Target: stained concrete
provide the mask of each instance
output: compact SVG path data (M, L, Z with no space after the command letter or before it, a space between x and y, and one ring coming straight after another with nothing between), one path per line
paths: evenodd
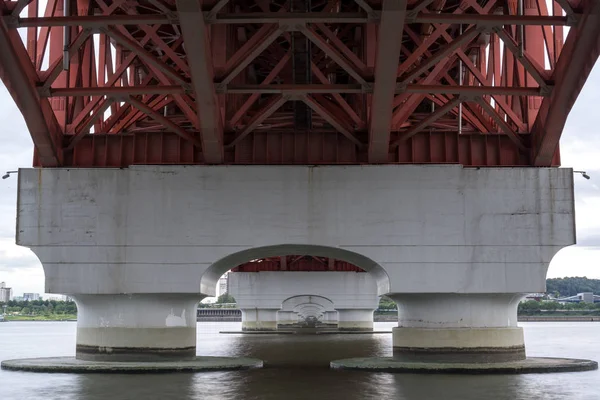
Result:
M293 329L285 328L284 330L270 331L262 331L258 330L252 331L221 331L218 333L225 334L233 334L256 335L267 335L272 334L276 335L281 334L350 334L390 334L393 332L387 331L379 331L357 330L344 330L340 331L334 328L330 329L319 329L321 328L313 329L307 328Z
M391 357L382 358L352 358L332 361L329 366L334 369L351 369L368 371L418 373L449 373L472 374L510 374L543 373L588 371L598 369L598 362L590 360L558 358L531 357L524 360L511 362L489 363L444 363L422 362L409 362L399 361Z
M46 358L16 359L3 361L0 365L2 369L7 370L36 372L77 373L145 373L150 372L155 373L164 372L197 372L254 369L263 367L263 360L248 358L218 357L197 357L193 360L181 361L146 362L103 362L79 360L73 357L52 357Z

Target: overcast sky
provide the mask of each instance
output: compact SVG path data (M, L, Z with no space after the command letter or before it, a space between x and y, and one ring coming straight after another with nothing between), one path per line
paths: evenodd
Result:
M576 212L578 245L563 249L554 257L547 277L584 276L591 278L600 278L600 133L600 65L597 65L590 77L574 108L571 113L561 143L562 165L587 172L593 179L585 180L579 174L575 178ZM17 178L14 176L9 179L0 181L0 282L4 281L13 288L13 295L20 295L24 292L44 293L44 279L42 266L30 250L15 245L15 226ZM6 171L31 166L33 144L20 113L5 88L0 81L0 175Z

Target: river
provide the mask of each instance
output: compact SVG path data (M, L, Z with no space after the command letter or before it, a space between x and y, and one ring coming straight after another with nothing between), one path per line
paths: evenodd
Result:
M201 373L126 375L84 374L47 374L6 371L0 371L0 399L85 400L107 399L114 400L163 400L167 399L198 400L344 399L445 400L449 399L472 400L492 399L503 400L537 399L552 400L600 400L600 371L551 374L462 376L376 373L330 370L328 364L330 360L351 357L391 355L391 334L359 335L233 335L219 334L219 330L239 330L242 324L234 322L200 322L198 326L198 354L216 356L247 356L260 358L266 361L264 370ZM0 324L0 359L74 355L76 322L9 322ZM525 329L528 356L547 356L600 359L600 322L531 322L519 324ZM391 330L395 323L375 323L375 330Z

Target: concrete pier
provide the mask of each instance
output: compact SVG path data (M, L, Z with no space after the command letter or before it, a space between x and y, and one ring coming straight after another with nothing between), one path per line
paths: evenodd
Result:
M375 309L350 309L336 308L338 315L338 329L349 331L353 330L360 331L373 331L373 313Z
M122 295L91 295L77 294L74 298L78 307L76 350L76 358L81 360L100 361L144 361L193 359L196 355L196 307L202 297L195 294L144 294Z
M274 330L283 301L298 294L324 297L335 303L340 327L364 329L380 295L389 295L400 307L399 327L394 331L394 347L399 357L427 357L468 363L484 359L494 362L521 359L524 355L522 335L516 324L516 303L522 294L544 291L547 267L558 250L575 243L573 176L571 169L545 168L463 168L459 166L385 165L379 166L268 167L230 166L137 166L124 169L20 169L19 176L17 243L30 248L43 263L47 292L72 295L81 305L83 315L78 342L78 357L131 357L139 352L185 358L191 355L193 314L187 309L204 296L214 296L217 281L224 272L253 259L299 254L333 258L353 264L368 272L281 272L233 273L230 285L237 279L238 300L249 320Z
M242 314L242 330L247 331L264 331L277 330L277 313L279 310L275 308L241 308Z
M369 273L345 272L298 272L294 271L270 272L234 272L229 275L229 292L236 300L238 305L242 310L242 324L244 330L258 328L248 328L256 326L256 313L245 313L244 310L265 309L274 309L295 312L301 321L311 317L323 323L327 312L332 320L327 323L337 323L339 330L373 330L373 311L377 308L378 300L376 282ZM266 313L264 318L273 318Z
M288 325L293 325L297 323L298 321L298 314L293 311L287 311L281 310L277 312L277 321L278 327L284 327Z
M501 362L525 360L523 329L517 326L517 306L522 294L441 294L396 294L389 296L397 302L399 319L398 327L393 329L394 357L407 361L460 362Z

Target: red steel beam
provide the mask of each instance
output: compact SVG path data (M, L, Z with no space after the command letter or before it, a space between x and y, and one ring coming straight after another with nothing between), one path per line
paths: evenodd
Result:
M240 132L236 136L227 146L228 147L234 146L254 130L266 119L281 107L285 103L290 99L290 96L275 95L268 100L263 106L253 117L248 123L244 129Z
M427 117L412 127L407 131L401 134L400 137L390 144L392 148L398 147L398 144L412 137L417 134L423 129L436 121L459 105L461 101L460 98L453 98L443 106L437 109Z
M305 104L322 117L339 132L351 141L351 142L360 147L363 145L352 133L349 128L345 127L343 122L340 121L324 107L314 99L310 96L306 95L301 95L300 98Z
M46 92L39 93L43 97L58 97L81 96L98 96L121 95L139 95L162 94L184 94L190 92L182 87L177 85L149 85L147 86L119 86L107 87L103 86L97 87L84 87L62 88L51 88Z
M42 166L49 167L54 167L62 165L63 155L60 143L62 139L62 131L57 121L50 104L47 99L41 99L37 93L35 87L37 76L35 69L17 31L7 29L4 22L0 19L0 77L20 110L23 116L37 151L37 155Z
M185 47L191 74L195 95L196 106L201 133L202 150L205 160L209 163L217 164L223 162L223 126L220 109L213 82L214 77L211 52L207 31L199 0L177 0L176 2L181 28L185 42L191 44Z
M383 0L375 65L375 81L372 100L369 127L368 161L374 163L384 163L388 161L389 148L394 95L396 87L396 80L404 27L404 21L406 13L407 0Z
M600 54L600 1L590 0L585 3L584 14L576 27L572 27L559 59L557 63L553 78L556 83L551 95L542 101L537 118L531 131L533 146L533 162L535 166L550 166L558 147L559 140L570 111Z
M329 13L325 12L297 13L290 12L282 13L271 13L253 12L251 13L219 14L211 18L204 18L204 24L285 24L291 22L295 23L338 24L359 24L376 22L381 19L376 11L373 18L363 13ZM165 14L138 14L136 15L82 15L78 16L32 17L8 19L8 28L77 26L84 27L106 27L112 25L143 25L166 24L180 24L179 18ZM449 24L473 24L489 26L517 25L532 26L569 26L573 20L562 16L499 15L471 14L425 13L411 18L410 22L428 24L440 23ZM581 15L573 13L575 19Z

